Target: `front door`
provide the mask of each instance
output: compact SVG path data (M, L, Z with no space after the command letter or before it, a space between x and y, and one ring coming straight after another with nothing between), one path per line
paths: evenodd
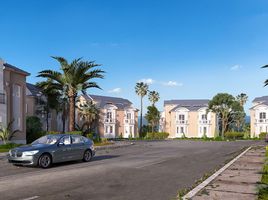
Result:
M58 144L57 150L54 153L54 161L57 162L62 162L71 160L72 156L71 148L72 150L71 144L71 140L70 136L65 136L61 138Z

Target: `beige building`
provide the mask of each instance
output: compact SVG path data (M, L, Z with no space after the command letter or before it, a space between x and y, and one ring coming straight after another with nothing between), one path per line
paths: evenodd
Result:
M201 99L202 100L169 100L164 102L164 110L161 116L160 123L160 127L161 131L168 132L169 134L169 138L175 138L186 137L190 138L194 137L199 138L205 135L208 137L213 137L216 135L218 127L217 124L217 118L215 113L209 112L207 114L207 109L209 100L205 100Z
M44 111L45 107L45 103L47 100L45 96L44 96L39 88L34 85L30 83L26 83L26 116L38 116L43 126L43 130L47 130L47 125L48 127L48 131L62 131L61 122L61 115L60 111L58 114L55 110L51 110L48 114L48 122L47 119L46 112Z
M108 138L114 138L121 137L125 138L134 137L138 137L138 109L134 108L132 104L129 100L121 98L93 95L80 95L79 100L78 107L88 101L92 101L97 107L100 111L99 118L97 123L96 132L100 134L101 137ZM77 114L76 120L80 125L83 123Z
M261 96L263 97L258 97L253 100L253 106L254 107L250 108L250 121L251 133L251 137L259 137L259 134L263 132L264 132L268 133L268 96Z
M30 75L30 74L16 67L4 62L4 61L0 60L0 126L7 126L7 124L13 121L12 126L13 130L19 130L19 132L14 135L13 142L22 143L26 143L26 119L25 115L26 109L26 77Z

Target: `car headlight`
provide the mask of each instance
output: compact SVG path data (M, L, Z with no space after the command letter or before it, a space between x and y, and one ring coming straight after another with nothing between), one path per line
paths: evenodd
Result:
M10 152L8 152L10 156L12 155L11 150L8 151Z
M31 156L39 152L39 150L36 150L32 151L27 151L23 152L23 155L26 156Z

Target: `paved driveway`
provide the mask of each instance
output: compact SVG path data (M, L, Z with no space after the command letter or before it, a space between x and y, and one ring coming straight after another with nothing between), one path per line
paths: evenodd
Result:
M183 141L176 140L172 141L148 142L138 142L134 145L118 149L108 150L104 150L97 152L95 159L90 163L74 162L57 165L50 169L45 170L37 168L23 167L16 167L5 162L6 160L0 160L0 199L24 199L28 198L33 199L80 199L78 200L89 199L100 200L107 199L114 200L123 199L121 200L133 199L146 200L151 199L156 200L175 199L179 189L191 186L198 179L204 174L213 170L235 156L239 150L250 145L263 143L252 141L226 142L209 142Z

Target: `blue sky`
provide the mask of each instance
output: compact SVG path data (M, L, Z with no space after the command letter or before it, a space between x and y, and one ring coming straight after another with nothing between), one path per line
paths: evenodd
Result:
M35 77L38 71L45 69L59 69L58 64L49 56L63 56L70 60L75 58L82 57L86 60L94 60L98 63L102 64L102 68L107 71L106 78L98 82L104 90L90 89L89 93L124 97L129 99L139 108L139 100L134 91L135 83L140 80L149 81L151 90L156 90L160 93L161 99L157 105L162 110L163 100L171 99L212 98L217 92L226 92L236 95L243 92L249 95L249 101L245 108L249 108L254 97L268 94L268 88L263 88L263 82L268 76L268 70L260 69L261 65L268 64L268 1L262 0L176 0L163 1L149 0L144 1L134 0L93 0L84 1L80 0L58 1L29 1L8 1L0 0L1 5L0 20L0 57L9 63L17 66L31 73L27 80L33 83L39 80ZM148 100L144 103L148 106Z

